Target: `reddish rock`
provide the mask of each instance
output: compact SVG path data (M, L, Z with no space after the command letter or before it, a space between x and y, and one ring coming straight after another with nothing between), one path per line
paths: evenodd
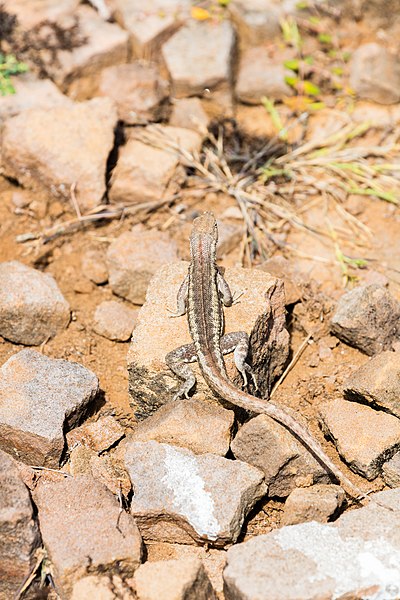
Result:
M350 66L350 85L361 98L366 98L382 104L390 104L399 102L400 98L400 69L397 57L394 53L389 52L386 48L376 43L367 43L360 46L355 50L352 56Z
M204 109L200 99L196 97L176 99L173 104L169 124L174 127L192 129L203 135L206 130L207 130L210 120Z
M97 306L94 316L93 328L96 333L110 340L119 341L123 342L129 340L135 325L137 317L137 311L130 308L119 302L113 301L105 301Z
M66 437L69 449L78 444L86 445L97 453L100 453L108 449L119 441L124 435L124 430L112 416L104 416L93 422L86 423L79 427L72 430L66 434Z
M282 62L274 62L269 58L268 51L265 47L255 47L247 50L242 54L235 89L235 94L239 101L250 104L260 104L263 96L278 99L292 95L293 91L286 82L284 77L292 75L292 72L285 68Z
M94 250L89 250L83 255L82 260L82 270L83 274L96 284L101 285L108 281L108 271L107 269L105 252L100 250L92 249Z
M281 33L280 22L284 15L283 11L280 5L269 0L233 0L227 5L236 26L242 46L256 46L271 40L275 36Z
M292 525L311 521L326 522L336 514L345 501L345 494L341 487L334 485L325 485L316 485L306 488L298 488L294 489L286 500L284 512L281 521L281 525Z
M394 488L400 487L400 452L396 452L392 458L388 461L383 464L382 471L382 476L386 484L391 487Z
M17 16L18 22L24 30L28 30L34 27L44 21L56 22L66 16L72 15L77 9L79 4L79 0L42 0L32 3L32 0L3 0L2 4L6 12Z

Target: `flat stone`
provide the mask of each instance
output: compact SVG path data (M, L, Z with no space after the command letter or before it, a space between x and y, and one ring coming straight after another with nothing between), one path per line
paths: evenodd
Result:
M231 0L228 7L238 31L241 45L246 46L256 46L270 40L281 32L280 21L284 15L281 6L269 0Z
M101 285L108 281L108 272L106 262L106 256L104 251L93 249L85 252L82 258L82 270L83 274L96 284Z
M169 124L172 126L182 128L193 129L203 135L209 126L210 120L203 107L201 100L196 97L189 98L175 99L173 103Z
M397 599L400 586L400 536L399 532L400 518L400 490L389 490L372 496L393 510L371 503L367 506L345 513L333 524L324 524L312 522L285 527L253 538L228 550L224 577L226 597L238 600L258 600L263 597L272 600L309 600L319 598L333 599L346 598Z
M262 470L265 476L265 482L268 486L268 496L286 497L297 487L304 484L323 483L329 483L330 479L328 472L321 465L310 453L306 447L296 440L294 436L285 428L266 415L259 415L242 426L231 444L231 449L235 457ZM296 413L295 417L300 423L304 422Z
M74 583L72 591L71 600L87 600L91 599L102 600L132 600L132 598L136 598L134 590L129 587L126 582L117 575L89 575L80 579Z
M152 277L159 267L164 264L176 260L177 256L177 246L167 233L154 230L145 230L136 226L132 231L123 233L110 244L107 254L107 261L110 285L114 293L126 299L135 304L144 304L147 288Z
M84 424L68 432L66 435L67 444L70 449L74 446L79 444L87 446L97 453L103 452L118 442L124 435L124 430L112 416L108 415L100 418L96 421Z
M98 393L98 380L95 374L83 366L66 360L53 359L33 350L27 349L14 354L0 369L0 447L27 464L58 468L64 449L64 432L76 426L86 415L90 404Z
M365 286L359 286L344 294L340 299L331 321L331 330L338 338L371 356L391 347L394 340L399 337L400 304L389 292L386 287L374 284Z
M123 342L129 340L135 325L137 316L137 311L130 308L119 302L113 301L104 301L97 306L94 316L93 328L96 333L110 340L119 341Z
M100 204L106 190L105 177L107 159L114 144L114 128L117 122L117 114L112 101L106 98L96 98L89 101L75 104L68 107L60 106L51 108L26 111L7 120L4 125L1 143L2 163L5 176L14 178L23 186L39 192L69 200L71 185L76 184L76 197L82 211Z
M47 67L49 73L58 86L70 96L78 101L90 98L96 95L101 70L110 66L125 63L128 58L128 50L129 34L116 24L105 21L95 10L88 6L80 6L73 12L78 20L80 34L85 41L83 44L68 50L57 51L57 61Z
M54 278L50 275L31 268L17 261L0 263L0 335L13 342L28 345L38 345L46 341L67 327L70 319L70 308L68 303L62 295Z
M345 381L344 390L346 397L357 400L375 407L383 408L386 411L400 418L400 352L391 352L385 351L373 357L366 363L360 367Z
M136 58L155 59L159 57L161 46L181 25L190 12L191 4L190 0L146 0L145 11L142 0L113 0L113 6L115 7L117 20L130 34L131 51Z
M197 454L210 453L225 456L229 449L232 428L234 423L234 413L219 406L191 398L181 401L168 403L160 407L158 411L145 420L138 423L134 432L130 435L129 440L143 442L153 440L163 443L175 445L187 448Z
M147 417L172 398L180 383L165 364L165 355L180 346L191 342L186 317L171 319L167 308L175 310L178 290L187 273L188 263L182 262L166 265L157 272L149 284L145 304L140 311L137 325L134 331L127 359L128 365L131 402L137 418L141 420ZM240 302L225 311L225 332L247 331L250 336L253 369L262 396L268 394L275 379L281 374L289 352L289 337L285 327L285 307L283 283L261 271L237 268L226 268L225 277L234 294L246 290ZM210 391L199 372L198 367L195 362L192 366L197 378L197 391L210 397ZM228 356L227 364L229 372L240 387L242 382L233 364L232 357Z
M181 156L178 150L174 150L170 144L175 143L181 148L190 152L196 152L200 150L202 139L198 133L188 129L166 126L159 127L157 134L153 135L154 141L157 147L135 138L129 139L126 145L121 148L116 166L112 174L109 195L110 201L114 203L122 202L131 204L158 201L163 197L177 191L185 176L183 168L180 164ZM151 135L146 128L145 132Z
M34 499L38 509L38 514L43 542L53 567L53 575L56 588L63 597L69 597L74 583L88 573L88 569L93 574L102 574L108 571L131 577L141 562L142 546L140 534L133 518L125 511L120 512L119 502L107 488L90 477L81 476L68 478L57 483L39 484L34 493Z
M292 95L293 91L285 81L285 77L292 75L292 72L285 68L283 64L275 62L269 57L267 48L263 47L254 47L246 50L241 57L235 89L236 96L239 101L250 104L260 104L263 96L278 99Z
M391 459L383 464L382 469L382 476L386 484L392 488L400 487L400 452L397 452Z
M342 488L336 485L327 485L322 484L304 488L297 488L293 490L287 499L281 521L281 526L294 525L300 523L314 521L323 523L326 522L336 515L343 504L345 500L345 494Z
M77 9L79 4L79 0L40 0L36 2L32 2L32 0L4 0L2 3L6 12L17 16L18 23L25 31L33 28L40 23L44 21L57 22L63 17L74 14Z
M233 55L235 46L235 37L234 30L229 21L225 20L220 22L207 22L191 21L177 31L162 47L162 54L170 76L175 97L183 97L203 94L205 90L226 89L230 86Z
M184 543L210 543L218 547L235 542L240 532L244 519L257 501L265 494L266 488L263 482L263 475L259 470L239 461L233 461L211 454L197 455L186 449L152 441L148 442L129 442L126 448L125 461L135 492L131 505L131 513L135 518L144 539Z
M350 85L361 98L369 99L382 104L390 104L399 102L400 98L400 67L398 61L398 57L382 46L376 43L367 43L358 47L353 53L350 64Z
M109 67L103 70L101 74L99 88L99 95L107 96L113 99L117 107L119 119L130 125L143 124L153 121L159 121L166 116L166 103L169 93L169 82L161 77L158 66L153 63L146 63L141 60L133 63Z
M302 294L301 285L305 282L300 275L291 264L289 260L280 255L276 255L262 263L256 268L258 268L269 273L269 274L281 279L284 281L285 297L286 305L294 304L301 300Z
M400 446L400 421L395 417L381 411L375 411L370 407L341 399L337 399L323 404L320 409L321 422L326 433L332 438L339 453L352 470L371 480L378 476L382 463L392 456Z
M33 507L28 489L21 480L16 462L6 453L0 450L0 536L1 540L0 549L0 598L7 600L7 598L14 598L33 568L35 561L34 552L40 543L40 537L37 525L34 519Z

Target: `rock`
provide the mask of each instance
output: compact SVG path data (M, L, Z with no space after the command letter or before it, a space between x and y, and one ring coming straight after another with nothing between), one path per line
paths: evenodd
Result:
M17 465L9 455L0 450L0 536L1 540L0 549L0 598L4 599L16 597L17 592L31 572L35 562L34 552L36 547L40 545L40 537L37 525L34 519L34 514L29 492L20 477Z
M2 3L4 11L10 14L17 15L18 23L25 31L33 28L40 23L44 21L57 22L63 17L71 15L76 11L79 4L79 0L41 0L37 3L30 0L4 0Z
M380 411L376 411L367 406L339 399L322 404L320 411L321 419L324 430L333 440L339 453L353 471L371 480L378 476L382 463L393 455L400 446L400 421L395 417Z
M184 543L210 543L218 547L235 542L240 532L244 519L254 505L266 492L262 474L259 470L238 461L234 461L210 454L197 455L186 449L151 441L149 442L128 442L126 450L125 461L135 492L131 505L131 513L135 518L144 539Z
M107 261L110 285L114 293L126 299L135 304L142 304L145 299L147 288L152 277L161 265L174 261L177 257L177 250L176 243L172 241L167 233L154 230L146 230L136 227L132 231L121 234L109 247L107 254Z
M202 139L198 133L187 129L165 126L158 129L158 134L153 138L157 147L134 138L128 140L127 144L121 148L117 164L112 174L109 195L110 201L114 203L122 202L135 204L149 201L154 202L178 189L178 184L182 182L185 177L183 167L179 164L181 157L179 151L172 148L171 144L175 143L189 152L195 152L200 150Z
M262 470L265 476L265 482L268 486L268 496L286 497L297 487L305 483L311 484L316 483L329 483L330 479L329 474L311 454L306 447L296 440L294 436L285 428L266 415L259 415L246 423L242 426L231 444L232 452L236 458L253 465ZM303 421L296 414L296 420Z
M139 567L136 572L134 578L135 590L139 600L158 600L161 598L164 600L218 600L200 559L193 558L187 558L179 560L167 560L155 562L147 562Z
M318 598L335 599L383 598L387 600L397 598L400 587L400 536L399 532L400 518L400 490L391 490L373 495L381 503L392 507L394 511L387 510L384 506L373 503L354 511L346 512L333 524L307 523L281 528L265 535L256 536L246 542L234 546L227 551L227 567L224 572L224 589L226 598L238 600L258 600L263 597L272 600L309 600Z
M96 284L101 285L108 281L108 272L106 262L106 257L103 251L93 249L85 252L82 258L82 268L83 274Z
M153 440L163 443L175 445L187 448L197 454L210 453L225 456L229 449L231 433L234 422L234 413L223 408L194 398L168 403L160 407L157 412L138 424L134 432L130 437L130 440L143 442Z
M169 86L168 81L161 77L157 65L138 61L133 63L109 67L103 70L101 74L99 88L99 95L107 96L113 99L117 107L119 119L130 125L146 124L150 121L159 121L166 116L166 102L168 98Z
M360 402L369 404L374 407L378 407L400 418L400 352L391 352L385 351L373 357L366 363L359 368L345 381L344 390L346 397Z
M31 74L25 74L12 77L12 83L16 93L5 96L0 96L0 125L9 118L17 115L27 110L40 108L41 109L48 109L57 106L66 107L74 105L71 99L64 95L50 79L42 80L35 79Z
M170 399L180 384L165 364L165 357L167 353L184 344L191 342L186 317L171 319L167 308L175 310L178 290L187 273L188 263L181 262L164 266L155 275L149 285L146 298L146 304L141 308L137 326L134 331L127 359L129 375L131 402L137 418L141 420L149 416ZM240 330L247 331L250 335L253 370L262 396L268 394L276 377L280 375L287 359L289 348L288 334L285 328L285 316L283 284L267 274L256 270L236 268L226 268L225 277L233 293L246 290L240 302L225 311L225 332L231 332ZM197 365L193 363L193 369L198 376L196 390L210 397L210 391L199 372ZM240 387L242 381L233 364L232 357L227 356L228 371Z
M267 48L263 47L254 47L246 50L242 55L240 62L235 91L236 96L239 101L250 104L260 104L263 96L279 99L292 95L293 91L285 81L285 77L292 75L292 72L285 68L282 62L276 63L269 57Z
M37 507L43 542L53 567L54 584L63 598L70 596L74 582L86 575L89 569L92 575L114 570L121 575L132 576L141 561L142 547L140 534L132 516L124 511L120 512L119 503L107 488L90 477L81 476L68 478L57 483L39 484L35 491L34 498Z
M104 301L97 306L94 316L93 328L96 333L108 339L122 342L129 340L135 325L137 316L137 311L130 308L119 302L113 301Z
M390 104L399 102L400 98L400 68L397 56L389 51L385 48L376 43L367 43L358 47L353 54L350 65L350 85L361 98L369 99L382 104Z
M58 468L64 449L64 432L74 427L85 417L91 403L98 391L98 380L95 374L81 365L63 360L49 358L33 350L25 349L12 356L0 369L0 447L22 461L28 464L53 468Z
M377 285L358 286L343 295L340 299L331 321L331 332L341 340L361 350L370 356L390 347L395 338L399 336L400 303L391 295L385 287Z
M257 268L267 272L272 275L283 280L284 282L286 305L294 304L300 301L302 297L302 293L301 286L304 282L288 260L282 256L276 255L267 260L259 265Z
M105 181L106 163L114 142L114 127L117 121L116 111L110 99L96 98L87 102L78 103L68 107L61 106L27 111L7 120L4 126L1 144L2 162L5 176L14 178L24 187L70 200L70 187L76 183L76 197L82 211L100 204L106 190Z
M286 500L284 512L281 519L281 526L292 525L300 523L312 521L317 521L323 523L334 517L345 501L345 494L341 487L336 485L325 485L314 485L308 488L298 488L294 489Z
M191 6L190 0L146 0L146 10L143 10L143 0L112 0L115 8L117 20L130 34L131 51L136 58L155 59L159 57L162 44L179 28L184 20L189 14Z
M58 51L56 60L47 67L48 72L58 86L64 91L68 91L69 96L77 100L83 100L93 97L98 89L99 75L103 68L124 63L128 60L128 42L129 34L116 24L105 21L97 12L88 6L79 6L74 13L78 20L80 34L84 40L83 44L68 50Z
M397 452L391 459L383 464L382 469L382 475L384 480L386 484L392 488L400 487L400 452Z
M98 456L96 452L87 446L77 445L70 452L70 459L69 463L70 473L74 476L84 475L92 477L104 485L117 497L121 494L126 498L129 496L132 488L129 476L122 461L112 456L106 455Z
M229 10L232 14L233 20L237 28L240 40L242 46L256 46L270 40L281 32L280 21L283 16L283 12L279 5L274 3L269 0L232 0L229 4Z
M193 129L203 135L209 125L210 120L202 105L200 99L196 97L176 99L173 104L169 124L172 126L182 128Z
M207 22L191 21L177 31L162 47L162 55L170 75L174 94L177 98L203 94L206 88L212 92L228 90L231 80L233 55L235 48L235 37L234 30L229 21L225 20L220 22Z
M56 282L52 276L31 268L17 261L0 263L0 335L13 342L28 345L39 345L54 336L68 325L70 318L70 308L60 291Z
M218 239L217 258L220 258L234 249L238 247L243 236L243 228L239 226L230 224L217 220L218 228Z
M94 284L88 279L84 277L80 278L79 278L74 282L73 287L73 289L76 293L81 294L90 294L93 292L94 288Z
M80 579L74 583L72 591L71 600L87 600L91 599L102 600L131 600L136 597L133 590L128 586L126 582L116 575L89 575Z
M66 435L67 444L70 449L78 444L86 446L98 453L104 452L117 443L124 435L124 430L114 418L110 416L100 417L97 421L86 423L68 432Z

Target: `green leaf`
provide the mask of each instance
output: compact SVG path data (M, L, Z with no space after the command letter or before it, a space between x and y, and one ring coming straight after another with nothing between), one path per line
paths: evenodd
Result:
M299 69L299 60L297 59L292 59L284 61L284 66L288 69L289 69L293 71L298 71Z
M296 3L296 8L299 10L303 10L309 7L309 2L308 2L305 0L300 0L300 1Z
M286 83L290 86L294 88L296 88L296 87L300 80L299 79L297 76L285 76L284 79Z
M327 33L321 32L320 34L319 32L318 38L319 42L323 43L324 44L331 44L332 42L332 37L331 35Z
M332 73L339 76L343 75L343 68L339 66L335 66L333 67L332 68Z
M304 62L308 65L312 65L314 62L314 58L311 56L307 56L304 58Z
M320 88L315 84L309 81L304 81L303 83L303 87L304 91L307 95L314 96L318 96L321 92Z
M281 19L280 23L284 39L286 43L292 46L297 50L300 51L303 42L295 19L291 15L285 19Z
M271 117L272 122L278 133L278 137L285 142L287 139L287 133L285 129L280 116L274 104L274 101L265 96L261 98L263 105Z
M400 203L394 192L388 192L374 188L364 188L350 187L346 189L350 193L361 195L376 197L378 198L397 205Z
M221 6L225 7L229 5L231 1L232 0L218 0L218 4Z

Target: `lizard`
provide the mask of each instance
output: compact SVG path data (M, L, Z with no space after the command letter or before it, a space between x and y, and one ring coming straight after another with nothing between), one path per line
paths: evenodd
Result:
M228 377L223 355L234 351L235 365L243 377L244 387L247 383L247 373L251 374L251 368L246 362L249 339L247 332L236 332L223 335L224 323L223 306L228 307L233 304L233 298L229 287L217 265L216 252L218 237L217 222L212 212L206 212L194 219L190 240L191 260L188 273L178 291L176 311L170 316L177 317L187 314L189 328L193 343L184 345L168 353L165 358L166 363L171 370L184 381L172 400L177 400L183 397L189 397L189 393L196 383L195 375L188 363L197 361L203 376L210 389L230 404L256 414L265 414L281 424L295 437L335 476L347 493L357 501L370 499L365 492L353 484L337 465L328 456L318 441L288 411L268 400L258 398L236 387Z

